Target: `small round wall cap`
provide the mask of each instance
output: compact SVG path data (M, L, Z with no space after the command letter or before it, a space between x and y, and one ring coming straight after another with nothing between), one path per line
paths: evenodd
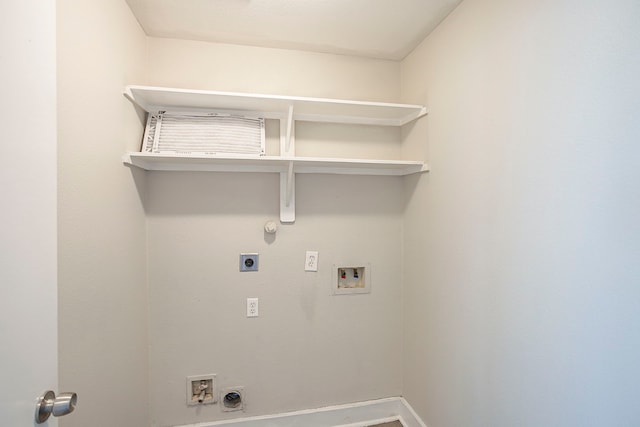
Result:
M270 220L266 222L264 226L264 231L269 234L275 234L277 230L277 225L275 221Z

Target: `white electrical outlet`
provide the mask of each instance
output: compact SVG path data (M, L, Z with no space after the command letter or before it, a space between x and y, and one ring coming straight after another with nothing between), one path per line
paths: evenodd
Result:
M318 270L318 251L306 251L305 266L305 271L312 271L317 272Z
M258 317L259 315L259 299L257 298L247 298L246 308L247 312L247 317Z

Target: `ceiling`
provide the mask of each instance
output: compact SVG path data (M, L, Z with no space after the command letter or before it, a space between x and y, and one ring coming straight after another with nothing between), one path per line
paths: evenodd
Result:
M397 60L403 59L463 0L126 0L148 36L185 39L342 54Z

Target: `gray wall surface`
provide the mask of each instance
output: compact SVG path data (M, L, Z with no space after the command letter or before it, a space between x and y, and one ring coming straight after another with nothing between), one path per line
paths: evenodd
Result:
M61 420L61 426L162 426L294 410L397 395L404 395L430 427L580 425L630 426L638 424L640 260L640 146L639 31L640 6L635 2L466 0L403 62L146 37L124 3L98 0L85 4L58 1L59 253L60 389L77 391L82 399L75 415ZM141 116L120 93L129 84L426 104L431 114L401 130L303 123L296 130L298 155L423 159L432 166L429 174L404 178L309 175L297 177L297 223L281 226L274 240L263 235L263 223L278 218L279 177L267 174L141 172L121 165L121 154L138 149L142 130ZM221 413L218 405L195 409L185 406L185 376L217 372L220 386L244 385L248 404L246 413ZM330 296L333 263L366 261L372 265L372 294L356 296ZM239 252L260 252L260 272L238 273ZM303 272L305 250L320 251L319 272ZM260 297L260 318L245 318L246 297ZM269 120L267 153L278 154L278 128ZM106 400L119 409L96 421L93 417Z
M280 226L274 240L263 233L265 221L279 219L279 178L278 174L153 172L147 178L150 367L150 410L152 426L162 426L282 412L401 395L401 326L402 178L301 174L296 177L296 223ZM399 62L372 60L334 55L149 38L150 83L154 85L354 99L395 100L399 97ZM400 130L391 128L301 123L296 124L296 150L297 154L351 157L398 158L400 154ZM216 372L220 387L245 386L246 412L221 412L219 403L198 408L185 406L185 377ZM331 296L333 263L371 263L372 293L363 295ZM239 273L239 253L259 252L259 272ZM319 250L319 272L304 272L306 250ZM268 151L278 151L278 123L268 123ZM246 318L247 297L259 297L260 317Z
M131 81L145 80L146 74L146 38L124 1L99 0L85 2L57 1L58 51L58 199L59 362L60 390L78 392L79 404L73 415L60 420L60 426L140 427L148 424L147 359L146 219L137 185L144 186L144 175L123 166L120 158L125 151L139 150L142 126L133 106L122 94L124 85ZM133 172L139 178L136 182L132 177Z
M637 164L640 157L640 88L637 77L640 73L640 4L635 1L542 1L469 0L462 3L402 64L403 102L425 102L431 110L428 121L406 129L406 155L427 155L432 169L428 177L406 179L407 208L404 219L404 360L403 393L429 427L637 425L640 415L638 401L640 334L640 171Z

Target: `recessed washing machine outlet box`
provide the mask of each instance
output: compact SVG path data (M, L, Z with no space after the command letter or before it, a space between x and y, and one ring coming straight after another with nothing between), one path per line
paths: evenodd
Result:
M362 294L371 292L371 267L369 263L342 263L333 265L333 277L332 290L334 295Z
M220 393L221 409L224 412L240 411L244 411L246 400L245 402L245 398L244 387L240 386L232 387L223 388Z
M241 272L250 271L258 271L259 261L259 253L240 253L240 259L239 268Z
M216 388L216 374L208 374L206 375L190 376L186 378L186 402L188 406L193 406L216 403L218 396Z

